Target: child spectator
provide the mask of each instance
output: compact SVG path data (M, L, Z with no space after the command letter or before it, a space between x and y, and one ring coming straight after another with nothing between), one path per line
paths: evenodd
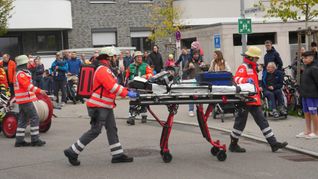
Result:
M167 69L167 67L175 67L175 62L173 54L169 54L168 58L165 63L165 69Z

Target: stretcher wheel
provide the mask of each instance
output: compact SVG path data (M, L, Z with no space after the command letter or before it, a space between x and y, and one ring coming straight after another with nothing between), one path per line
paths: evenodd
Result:
M170 163L173 157L172 156L169 152L164 152L162 156L163 161L166 163Z
M16 132L17 128L18 121L17 120L17 115L15 113L9 112L11 113L7 113L2 122L2 130L4 134L7 138L11 138L15 137Z
M217 154L217 159L220 161L225 161L227 157L227 155L225 151L224 150L220 150Z
M211 154L214 156L216 156L220 150L220 149L214 146L214 147L211 148Z

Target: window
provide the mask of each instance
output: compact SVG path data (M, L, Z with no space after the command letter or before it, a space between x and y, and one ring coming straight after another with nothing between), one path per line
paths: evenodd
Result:
M117 42L116 37L116 32L93 32L92 35L92 44L95 48L96 47L111 46L112 45L116 46Z
M185 39L182 39L181 41L181 45L182 47L186 47L188 49L192 48L191 47L192 42L196 41L196 38L189 38Z
M130 37L131 35L131 45L134 47L136 47L136 50L141 51L150 51L151 49L151 42L148 38L148 36L152 33L149 31L139 31L135 32L131 32Z
M270 32L272 33L258 33L248 34L248 40L247 45L262 45L264 44L266 40L270 40L274 43L272 44L276 44L276 35L278 35L274 32ZM241 38L241 34L233 34L233 45L236 46L240 46L242 45Z
M89 2L92 4L112 4L116 3L115 0L90 0Z
M18 37L0 37L0 48L2 53L6 53L10 54L13 58L18 55L21 54L20 48L19 39Z
M37 52L55 52L59 50L60 50L61 46L61 41L59 33L51 32L39 32L41 33L37 33L36 39L37 45Z
M298 33L296 32L289 32L289 44L298 44ZM301 43L305 43L306 39L305 34L302 34L301 37Z

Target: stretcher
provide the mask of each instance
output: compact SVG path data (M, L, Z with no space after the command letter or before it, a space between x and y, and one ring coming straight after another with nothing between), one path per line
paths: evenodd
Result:
M212 138L207 123L209 117L214 108L214 105L221 103L226 105L231 103L237 106L243 105L247 102L251 102L254 100L250 96L255 94L256 91L254 85L248 84L226 86L198 85L193 81L182 81L176 82L170 81L166 74L158 79L148 81L140 78L135 78L129 85L130 90L136 90L139 94L139 98L130 101L130 105L135 105L134 112L138 115L138 110L143 106L147 108L150 113L163 128L162 130L160 142L160 153L164 162L168 163L171 162L172 158L168 145L169 138L172 128L175 115L177 114L179 105L192 104L196 105L197 119L198 123L203 136L212 146L210 151L213 156L216 156L219 161L225 161L227 157L226 153L227 149L225 144L221 144L219 140L212 140ZM168 112L168 116L166 121L160 120L159 118L151 108L152 105L163 105L167 106ZM205 111L203 105L208 103L208 105Z

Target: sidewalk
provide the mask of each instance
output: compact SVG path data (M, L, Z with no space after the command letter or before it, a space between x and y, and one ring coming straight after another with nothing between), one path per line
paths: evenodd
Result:
M289 149L298 151L312 155L318 157L318 139L312 139L310 140L302 138L296 138L295 136L299 133L303 131L305 127L305 123L304 119L291 116L288 116L288 118L284 120L279 120L275 121L273 120L269 120L270 125L279 141L287 141L289 144ZM209 119L208 123L211 128L227 132L229 132L232 130L234 119L233 115L230 114L226 115L224 123L222 123L220 119L213 119L212 116ZM266 141L262 134L260 130L250 115L248 121L244 131L243 136L262 141ZM178 122L193 125L198 125L196 117L188 117L188 107L185 105L180 106L177 114L175 118L175 122ZM128 114L128 100L118 100L117 102L118 108L116 108L116 113L118 118L127 118ZM168 115L168 112L166 106L150 106L156 114L161 119L165 120ZM148 113L149 118L152 119L154 118Z

